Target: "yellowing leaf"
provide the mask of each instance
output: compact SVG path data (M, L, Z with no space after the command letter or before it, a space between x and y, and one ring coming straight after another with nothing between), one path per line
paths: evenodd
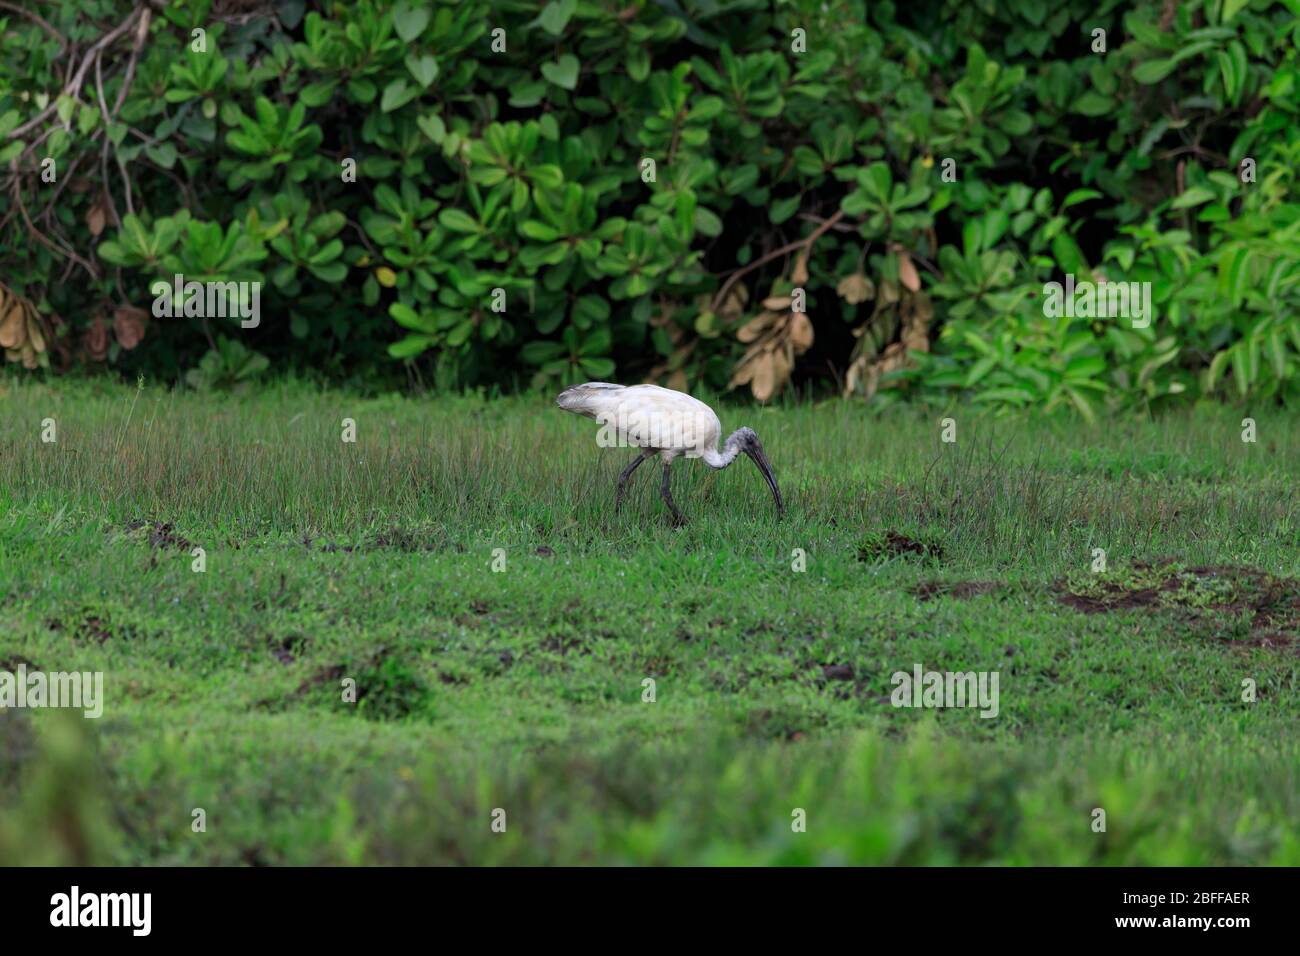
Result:
M801 354L813 345L814 336L813 326L806 313L793 313L789 329L789 340L793 346L796 353Z
M897 252L899 263L899 279L903 286L912 292L917 292L920 288L920 280L915 267L908 252L900 248Z
M753 377L750 384L752 394L758 401L768 401L772 396L775 389L775 370L773 358L769 355L765 355L755 361Z
M775 316L770 313L764 312L748 322L737 331L737 337L741 342L746 343L754 341L770 323Z
M874 285L871 280L861 273L855 273L841 279L836 288L837 294L846 302L851 305L857 305L874 297L875 292Z

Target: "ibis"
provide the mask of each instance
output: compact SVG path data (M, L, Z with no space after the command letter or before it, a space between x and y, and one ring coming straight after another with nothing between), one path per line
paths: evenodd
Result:
M785 507L771 465L755 431L744 426L731 433L718 449L723 429L717 415L708 405L687 394L651 384L624 386L600 381L571 386L558 395L557 404L561 409L591 418L603 424L597 440L599 445L639 448L638 456L618 475L614 511L620 510L626 484L640 464L657 455L662 463L661 495L677 525L685 522L671 495L670 468L676 458L699 458L712 468L724 469L743 453L754 461L773 494L779 518Z

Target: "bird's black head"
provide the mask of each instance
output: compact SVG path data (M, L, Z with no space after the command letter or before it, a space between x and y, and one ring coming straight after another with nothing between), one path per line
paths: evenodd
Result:
M748 427L741 427L734 432L730 440L735 442L738 449L751 458L759 468L773 493L778 515L782 516L784 512L783 500L766 453L756 433Z

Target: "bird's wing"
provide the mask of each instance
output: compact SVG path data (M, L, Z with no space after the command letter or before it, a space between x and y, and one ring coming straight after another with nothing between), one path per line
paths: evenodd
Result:
M564 410L593 417L608 405L612 396L625 390L625 386L597 381L569 387L557 396L557 405Z
M694 458L703 450L716 444L720 428L717 417L707 405L684 393L653 385L619 386L606 383L586 383L566 390L556 399L560 407L595 419L612 427L621 445L677 451Z

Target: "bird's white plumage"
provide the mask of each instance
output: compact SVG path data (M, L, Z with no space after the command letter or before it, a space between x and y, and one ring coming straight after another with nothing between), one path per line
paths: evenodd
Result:
M659 450L665 462L680 456L692 458L716 455L721 433L721 422L709 406L687 394L655 385L622 386L609 383L593 382L571 387L560 394L556 403L563 409L596 419L616 435L622 445Z

